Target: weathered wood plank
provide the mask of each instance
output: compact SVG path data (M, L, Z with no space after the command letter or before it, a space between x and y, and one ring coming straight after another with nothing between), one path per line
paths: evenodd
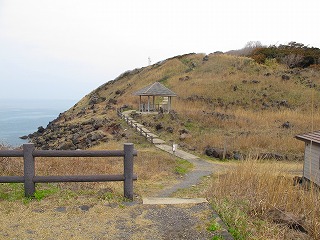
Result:
M123 174L119 174L117 175L79 175L59 176L35 176L34 178L34 182L38 183L55 182L97 182L116 181L124 181L124 176ZM133 180L137 180L137 176L133 174Z
M23 157L23 150L1 150L0 153L0 157Z
M25 181L23 176L0 176L0 183L24 183L24 181Z

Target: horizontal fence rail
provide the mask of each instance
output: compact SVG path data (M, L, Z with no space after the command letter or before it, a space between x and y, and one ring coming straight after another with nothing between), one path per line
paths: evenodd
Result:
M131 118L126 116L119 110L117 110L117 113L119 117L125 120L127 124L133 128L134 128L139 132L141 136L143 136L149 141L152 143L153 143L154 137L150 132L145 132L147 131L143 130L143 127L139 127L137 122L136 122Z
M0 176L0 183L24 183L25 196L27 197L34 196L35 190L35 183L58 182L94 182L117 181L124 181L124 196L129 199L133 199L133 180L137 180L137 176L133 172L133 162L134 156L137 156L137 152L132 143L124 143L124 150L97 151L79 150L36 150L34 144L23 144L23 150L0 150L0 157L23 157L24 161L24 176ZM35 157L124 157L124 173L116 175L81 175L59 176L35 176Z

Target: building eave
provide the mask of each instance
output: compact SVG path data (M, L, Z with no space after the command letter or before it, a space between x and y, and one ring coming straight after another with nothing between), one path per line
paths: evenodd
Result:
M320 144L320 130L318 131L316 131L303 134L299 134L295 136L296 139L306 142L312 142L318 144Z

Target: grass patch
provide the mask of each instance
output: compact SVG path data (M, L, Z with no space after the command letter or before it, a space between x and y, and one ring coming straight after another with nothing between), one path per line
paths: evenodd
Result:
M46 184L44 189L39 189L35 191L34 198L39 201L45 198L58 192L59 190L59 188L58 187L51 184Z
M165 85L166 84L168 79L169 79L169 76L165 76L159 80L159 82Z
M233 236L235 240L246 240L247 238L242 235L244 233L242 233L236 228L232 228L232 227L228 229L228 230L232 236Z
M224 240L223 236L219 235L212 237L212 239L210 240Z
M220 201L216 201L212 204L214 209L217 211L225 223L229 226L228 230L233 237L237 240L243 240L247 239L250 235L250 231L247 223L248 221L248 217L245 213L235 206L231 204L229 200L228 199L224 199Z
M186 129L190 131L195 130L196 127L194 123L190 121L188 121L183 125L187 128Z
M51 184L37 184L36 189L34 196L35 197L27 198L25 197L24 188L24 184L22 183L8 183L4 184L0 184L0 199L3 200L12 201L23 200L25 203L32 199L35 199L39 201L45 198L58 192L59 188Z
M6 183L4 184L0 184L0 199L2 200L13 201L20 200L24 199L24 185L21 183Z
M207 228L207 230L212 232L216 231L221 230L221 227L219 223L214 220L212 220L210 224Z
M194 164L192 164L186 160L182 159L178 159L177 161L176 159L176 165L175 170L174 168L175 173L182 175L184 175L192 169L193 165Z

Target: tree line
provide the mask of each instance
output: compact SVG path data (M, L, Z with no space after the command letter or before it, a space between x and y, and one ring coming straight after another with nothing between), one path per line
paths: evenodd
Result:
M312 65L320 65L320 48L310 47L305 45L301 43L294 42L290 42L287 44L282 44L278 46L272 45L267 47L258 45L253 48L252 49L247 56L253 58L256 62L261 63L265 63L267 59L276 59L280 63L286 64L290 68L306 68Z
M279 63L285 64L290 68L305 68L313 66L320 68L320 49L315 47L310 47L306 45L292 41L287 44L263 46L260 41L249 41L243 49L227 52L230 54L250 57L254 59L257 63L264 64L268 60L275 59Z

